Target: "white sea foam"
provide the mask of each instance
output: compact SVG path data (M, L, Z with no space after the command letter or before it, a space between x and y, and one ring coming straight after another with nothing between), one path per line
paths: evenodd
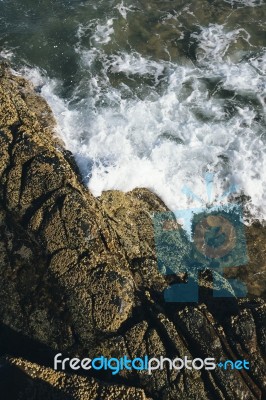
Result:
M192 34L191 36L198 39L197 57L199 62L204 63L216 62L223 63L223 59L227 52L231 44L242 38L248 42L249 42L250 36L248 32L243 28L230 31L227 32L222 25L214 24L210 24L208 28L202 29L201 34Z
M88 25L81 25L79 26L77 36L81 39L88 31L90 34L90 43L93 47L93 45L106 44L110 42L111 40L112 35L114 32L113 23L113 19L111 18L103 22L99 19L93 20L92 19Z
M252 6L250 7L258 6L262 4L263 4L263 0L223 0L227 3L231 4L233 6L237 5L238 6Z
M133 12L133 6L126 7L124 4L123 0L122 2L117 5L116 7L124 19L128 18L127 17L127 13L129 12Z
M175 64L163 61L153 61L135 53L119 53L109 56L101 49L93 47L89 50L81 46L77 48L84 70L84 78L77 89L75 96L82 90L82 100L73 104L63 101L55 94L56 82L42 78L36 71L29 77L33 80L44 79L41 91L57 116L61 134L67 146L75 155L90 190L97 196L104 190L113 189L130 190L136 187L146 187L158 194L172 210L198 206L196 201L188 197L181 191L184 185L189 186L203 201L208 202L204 179L206 171L214 172L214 196L218 197L233 183L237 185L238 191L251 197L250 209L255 217L265 221L266 191L265 122L263 118L263 106L265 112L265 51L256 57L247 57L235 62L235 55L229 51L230 45L240 39L249 40L248 32L240 29L228 32L221 26L211 25L193 37L198 43L198 61L197 66ZM111 85L110 78L121 74L133 81L139 80L138 92L123 83ZM214 94L221 89L229 91L229 100ZM96 59L101 66L96 72L90 72ZM110 29L111 24L107 23L106 29ZM208 87L212 82L214 89Z
M0 53L0 57L2 57L10 61L11 61L13 57L13 53L10 49L6 49L4 48L5 49L1 49Z
M98 23L96 26L96 30L94 34L93 36L92 34L92 40L96 40L94 41L101 44L105 44L111 41L111 36L114 32L113 25L113 19L108 19L106 23L102 25Z

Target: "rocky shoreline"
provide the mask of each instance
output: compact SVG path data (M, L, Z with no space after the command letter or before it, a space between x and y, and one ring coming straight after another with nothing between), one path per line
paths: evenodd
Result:
M6 64L0 65L0 247L0 310L1 368L5 378L0 380L0 389L8 399L80 399L159 400L182 399L186 400L221 399L264 399L266 394L266 339L265 274L265 228L255 225L247 231L250 260L244 273L239 269L249 289L249 296L241 300L234 298L217 301L210 296L210 276L206 272L201 275L200 304L170 304L163 301L163 290L169 286L168 278L160 274L157 267L152 216L154 212L168 211L163 202L154 194L145 189L136 189L128 193L113 191L104 192L100 198L95 198L83 185L73 158L54 134L55 121L48 105L25 79L12 73ZM250 371L221 371L159 370L150 376L146 371L122 371L117 377L107 372L85 375L52 371L52 358L57 351L72 357L93 357L101 354L107 357L142 357L147 354L151 356L180 357L214 357L218 359L250 359ZM233 269L231 275L239 274Z

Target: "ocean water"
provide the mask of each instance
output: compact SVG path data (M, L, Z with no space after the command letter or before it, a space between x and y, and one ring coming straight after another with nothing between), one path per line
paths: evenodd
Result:
M57 133L73 153L81 170L85 183L95 196L108 189L130 190L136 187L146 187L158 194L172 210L183 209L209 203L205 182L206 173L213 173L213 195L211 201L215 203L233 184L236 196L245 195L253 219L266 220L266 115L266 2L259 0L148 0L52 1L23 0L19 1L0 0L0 53L10 60L14 68L33 82L40 93L47 99L58 121ZM196 196L188 195L185 186L190 188ZM223 202L229 201L229 196L223 196Z

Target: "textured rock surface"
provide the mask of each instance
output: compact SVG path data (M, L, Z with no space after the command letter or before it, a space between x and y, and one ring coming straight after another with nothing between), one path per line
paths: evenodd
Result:
M56 372L49 368L40 367L39 365L28 362L18 358L7 358L2 360L2 368L4 368L7 379L17 383L19 387L18 392L15 387L14 394L18 400L35 400L39 399L54 400L87 400L108 399L119 400L123 398L130 400L145 400L147 399L143 391L139 389L131 388L120 385L108 385L100 384L96 379L68 375L60 372ZM7 391L6 395L9 396L8 387L6 384Z
M154 231L151 217L155 211L168 211L159 198L145 189L137 189L125 194L118 191L107 191L96 200L83 186L71 156L53 136L54 119L48 106L24 79L13 75L2 64L0 76L0 270L0 287L1 353L14 355L1 362L8 377L18 376L13 398L24 399L142 399L149 398L161 400L180 399L263 399L266 394L265 346L266 340L265 321L266 313L264 300L257 298L216 300L212 298L209 273L201 274L202 289L199 304L168 304L164 302L163 291L173 277L165 277L158 272L154 242ZM102 355L120 357L127 355L131 358L144 356L191 357L214 357L218 360L245 358L251 362L250 371L223 371L217 367L214 371L167 370L157 371L150 375L145 371L122 371L118 377L106 371L99 376L85 377L54 372L48 368L44 353L51 355L59 351L69 356L92 356ZM262 241L254 255L250 243L250 254L254 264L264 253ZM22 350L18 345L21 337L26 338ZM252 295L261 295L264 290L262 286ZM183 243L177 242L177 251L182 252ZM262 230L260 226L256 243L260 241ZM184 277L180 275L174 280L181 282ZM38 351L43 345L46 350ZM7 328L11 333L5 334Z

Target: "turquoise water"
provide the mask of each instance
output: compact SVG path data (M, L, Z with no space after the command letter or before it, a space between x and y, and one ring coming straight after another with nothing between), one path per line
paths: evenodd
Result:
M186 197L182 191L183 185L189 185L196 194L207 202L203 177L207 171L215 174L215 198L233 183L237 185L238 194L243 193L250 197L249 208L255 217L265 219L266 190L265 169L266 41L266 2L253 0L149 1L21 1L1 0L0 5L0 53L12 62L13 67L29 78L50 104L58 120L58 133L75 156L83 174L85 182L96 196L106 189L114 188L129 190L137 186L145 186L158 193L171 208L194 206L194 200Z

